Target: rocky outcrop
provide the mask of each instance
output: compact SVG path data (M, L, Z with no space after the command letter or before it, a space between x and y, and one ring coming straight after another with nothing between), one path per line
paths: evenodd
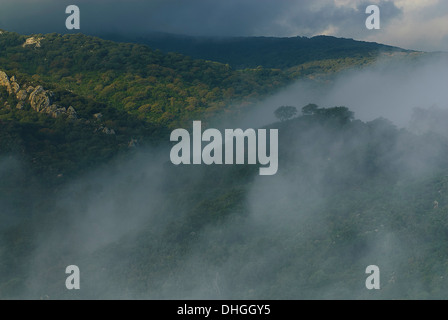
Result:
M10 80L10 82L11 88L13 93L17 93L19 91L20 87L20 86L17 82L17 80L15 76L12 76Z
M8 76L5 72L1 71L0 72L0 86L5 86L9 94L16 94L18 93L20 89L20 85L19 85L15 76L12 76L10 79Z
M18 101L16 108L20 110L24 109L26 101L30 103L31 108L37 112L49 114L51 117L56 118L62 115L66 115L68 119L75 120L77 119L77 114L75 109L71 106L67 108L52 104L53 92L46 90L41 86L29 86L25 89L22 90L15 76L10 77L4 72L0 70L0 86L6 87L9 94L14 94Z
M68 116L69 119L76 120L78 118L77 115L76 110L71 106L70 105L66 112Z
M26 89L21 89L14 76L9 79L6 73L0 71L0 85L6 86L7 89L10 94L16 94L16 97L19 102L16 107L17 109L22 110L24 107L25 101L29 102L32 109L38 112L49 114L51 117L56 118L62 115L66 115L69 120L77 120L77 114L75 109L71 106L67 108L52 104L53 92L46 90L41 86L34 87L30 86Z
M30 94L28 99L32 108L33 109L38 112L49 114L51 117L56 118L60 116L65 114L71 119L77 119L76 112L73 107L69 107L70 111L66 108L53 104L51 100L53 96L52 92L44 89L42 86L37 86Z
M44 90L42 86L37 86L34 90L30 95L29 97L29 101L31 106L35 111L40 112L45 109L49 107L51 102L50 99L50 95L48 91Z
M128 147L131 148L136 148L138 145L138 140L133 138L128 142Z
M101 132L108 135L115 135L115 130L113 129L107 128L109 127L105 127L101 125L94 131L97 132Z
M41 42L39 42L45 38L41 37L29 37L31 38L27 38L25 42L22 46L25 47L30 45L34 45L36 47L41 47Z
M26 90L24 90L22 89L17 92L16 96L19 101L25 101L27 98L27 94Z
M0 72L0 86L5 86L9 94L13 93L12 92L11 84L9 78L5 72L1 71Z
M18 101L15 109L24 110L27 103L34 111L47 114L54 118L64 116L69 120L74 121L79 119L77 113L73 106L63 107L57 105L53 103L53 92L49 90L45 90L42 86L39 85L35 87L24 84L20 85L15 76L10 77L4 72L0 70L0 86L6 87L7 91L10 95L15 95ZM100 132L109 135L115 135L115 130L100 124L103 115L100 113L95 113L93 117L97 126L94 130L96 132ZM11 106L6 102L1 104L7 109L11 110ZM90 120L84 120L89 124ZM0 98L0 102L2 102L1 96Z

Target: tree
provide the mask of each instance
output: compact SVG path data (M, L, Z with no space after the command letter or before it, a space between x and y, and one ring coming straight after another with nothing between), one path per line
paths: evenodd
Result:
M274 114L280 121L284 121L289 119L293 117L297 114L297 108L292 106L281 106L275 110Z
M319 111L322 110L321 114L322 114L327 118L334 118L339 119L345 122L352 120L354 117L354 112L350 111L347 107L343 106L338 106L340 107L336 107L319 109Z
M312 104L310 103L302 108L302 114L305 115L311 115L315 114L318 109L318 106L316 104Z

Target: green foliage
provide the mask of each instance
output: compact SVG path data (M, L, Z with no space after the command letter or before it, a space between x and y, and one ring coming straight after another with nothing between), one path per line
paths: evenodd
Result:
M283 85L295 77L338 70L354 63L367 63L371 59L349 53L352 41L344 41L341 55L323 50L323 43L332 48L338 47L329 38L319 38L307 43L319 45L317 50L297 59L289 49L290 57L282 67L301 62L286 71L264 67L235 70L225 64L196 60L177 54L164 54L141 45L115 43L81 35L42 35L41 47L21 47L27 37L6 32L0 36L0 68L17 77L20 83L43 86L54 91L54 104L75 107L80 118L75 121L63 117L55 118L33 111L27 103L20 111L16 107L18 100L0 87L0 242L0 298L77 298L182 298L189 297L199 283L210 284L202 294L210 298L273 299L326 298L330 289L337 298L446 298L448 187L447 144L445 112L417 111L415 120L435 130L418 135L395 127L384 118L365 123L354 119L353 112L343 106L323 108L310 104L301 109L303 116L267 126L279 130L279 172L272 179L260 181L257 166L174 166L167 162L160 170L164 181L156 186L166 198L155 208L149 209L139 228L105 246L83 250L72 243L64 246L73 230L71 226L81 216L107 198L98 180L93 179L83 184L80 177L116 160L107 173L114 171L133 153L129 143L135 139L144 146L156 141L158 146L167 148L168 126L176 126L193 117L206 118L227 110L227 104L255 99ZM159 196L138 190L128 198L122 196L124 190L135 190L135 182L148 179L149 175L133 176L131 166L125 179L118 179L114 205L134 204L135 199ZM81 264L84 289L74 294L65 289L61 280L66 260ZM372 264L372 257L382 265L383 289L374 296L363 288L362 279L366 265ZM100 124L113 128L117 134L108 135L98 130ZM80 209L74 210L59 200L67 198ZM266 198L257 198L260 186L268 189ZM88 224L103 227L94 214ZM32 279L42 279L43 286L36 289ZM123 222L133 215L122 212ZM220 287L220 277L229 281ZM103 114L101 120L94 118L95 113ZM310 61L315 53L320 61Z
M219 41L204 41L204 60L198 60L176 53L163 53L140 44L116 43L80 34L66 35L50 34L33 36L41 39L39 48L32 45L23 47L27 36L5 31L0 38L0 68L10 74L27 76L51 89L69 90L77 95L126 112L150 123L171 128L183 126L192 119L200 118L206 121L217 115L239 112L235 106L246 106L300 77L311 77L373 62L379 52L398 53L403 50L376 44L329 37L301 38L256 38L230 39ZM234 62L229 64L209 61L222 61L217 57L206 53L216 51L210 48L215 44L221 49L217 51Z
M27 102L21 110L15 108L18 102L14 95L10 95L0 86L0 156L11 155L17 155L31 166L33 173L48 184L59 183L108 161L121 153L130 150L129 145L132 138L142 145L153 144L162 139L166 139L168 133L164 128L151 125L124 111L119 110L69 92L65 90L55 90L53 98L53 102L58 105L67 106L72 106L77 110L78 120L73 121L64 116L53 118L46 114L35 112ZM104 126L114 129L116 134L109 136L99 129ZM96 120L92 115L99 112L103 113L101 120Z
M297 114L297 108L292 106L281 106L274 111L274 115L277 116L275 117L281 121L284 121L289 119L293 117Z
M352 39L344 39L327 36L318 36L310 38L304 37L276 38L270 37L226 37L222 38L181 36L165 34L146 35L135 38L128 38L120 36L108 35L108 39L129 42L134 42L146 44L153 48L159 49L165 52L178 52L195 58L216 61L227 64L236 69L255 68L260 67L278 69L287 69L310 63L318 67L319 61L346 61L358 59L364 59L369 60L381 53L400 53L411 52L402 49L371 42L356 41Z
M302 108L302 114L305 115L311 115L315 114L318 108L319 107L315 104L308 104Z
M340 121L344 123L348 122L354 119L354 112L350 111L347 107L343 106L328 108L320 108L315 104L308 104L302 108L302 114L305 116L314 116L319 118L336 120Z
M288 83L291 79L279 70L258 68L234 71L227 65L216 62L197 60L175 53L166 54L143 45L118 43L80 34L70 35L47 34L33 36L42 38L40 47L29 46L23 47L26 37L14 33L6 32L0 37L0 68L10 74L23 74L33 78L36 82L45 83L52 89L68 90L78 95L110 106L136 116L154 124L172 127L180 126L188 120L201 116L204 120L225 109L229 105L236 102L249 102Z
M54 298L74 298L73 294L60 288L59 273L47 270L64 270L66 259L74 260L82 266L84 288L79 294L80 298L126 297L173 298L190 297L200 279L205 284L207 297L253 299L313 299L327 297L371 299L382 298L446 298L446 264L448 260L446 231L448 210L447 149L448 137L434 133L421 135L398 129L384 118L365 123L359 120L339 121L352 117L351 111L344 107L320 108L316 106L313 113L267 126L279 130L279 173L266 185L259 182L255 166L163 166L163 188L170 200L157 208L163 227L149 218L140 231L87 254L58 249L53 243L51 252L42 263L44 271L35 270L33 276L46 279L39 292L28 291L28 298L38 298L45 293ZM66 226L74 218L52 200L61 193L42 188L40 196L29 200L30 204L16 211L34 209L35 216L1 233L0 298L22 297L29 277L25 265L35 257L34 245L41 235ZM381 266L382 288L373 294L363 287L364 268L373 260ZM86 199L101 199L102 191L94 180L72 196L80 204ZM13 179L1 180L0 188L11 190L8 197L15 198L23 194L19 181L30 181L28 172ZM133 189L134 179L120 180L120 190ZM264 194L258 195L260 185L269 191L267 199L260 199ZM11 135L20 130L16 127L7 130ZM433 201L438 200L439 206L434 208ZM100 277L106 271L108 277Z

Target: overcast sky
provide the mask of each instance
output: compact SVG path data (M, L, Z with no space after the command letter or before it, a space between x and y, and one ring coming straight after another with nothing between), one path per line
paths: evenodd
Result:
M32 33L65 32L66 6L72 4L78 5L81 12L81 32L88 33L120 32L129 33L155 31L196 35L243 36L310 36L322 34L379 42L411 49L430 51L444 50L448 52L448 0L442 0L213 0L38 0L0 0L0 28L27 34ZM381 10L381 30L367 30L365 26L365 9L370 4L378 4Z

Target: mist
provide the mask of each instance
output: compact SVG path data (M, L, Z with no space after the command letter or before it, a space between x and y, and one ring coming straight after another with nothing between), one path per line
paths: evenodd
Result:
M311 102L323 107L344 106L355 112L356 118L365 121L370 121L380 117L384 117L400 127L406 127L409 123L414 108L428 108L434 106L441 108L448 108L448 94L446 87L448 80L448 60L446 56L430 56L426 55L413 59L392 59L379 57L374 64L361 69L347 70L339 73L332 79L300 80L255 106L253 111L241 122L249 126L261 126L275 121L273 111L280 106L285 105L295 106L299 109Z
M258 104L255 111L233 127L280 126L279 172L273 176L258 176L244 166L173 166L169 160L169 148L144 148L127 157L122 157L95 169L47 194L26 195L30 214L2 224L3 233L0 242L6 243L9 234L19 230L28 236L27 244L19 243L8 252L0 250L0 279L14 278L0 286L0 297L5 298L52 299L341 299L443 297L443 293L432 290L436 282L440 288L446 281L446 256L435 262L427 257L441 252L433 240L444 241L445 212L433 209L433 200L437 200L441 208L448 205L448 181L446 175L447 136L442 132L430 133L431 125L419 127L419 132L401 130L409 125L416 108L444 110L448 107L448 64L446 60L430 58L407 62L393 63L386 61L358 70L349 70L328 81L301 80ZM273 110L282 105L293 105L299 109L310 102L322 107L345 106L355 112L355 120L343 127L332 123L316 124L297 119L274 124ZM0 159L2 189L16 184L14 176L24 164L18 158ZM365 289L365 268L371 264L381 267L381 293ZM81 290L68 291L65 287L65 266L76 264L81 268ZM15 204L1 197L0 213L12 213ZM426 267L433 271L430 275L422 274Z

